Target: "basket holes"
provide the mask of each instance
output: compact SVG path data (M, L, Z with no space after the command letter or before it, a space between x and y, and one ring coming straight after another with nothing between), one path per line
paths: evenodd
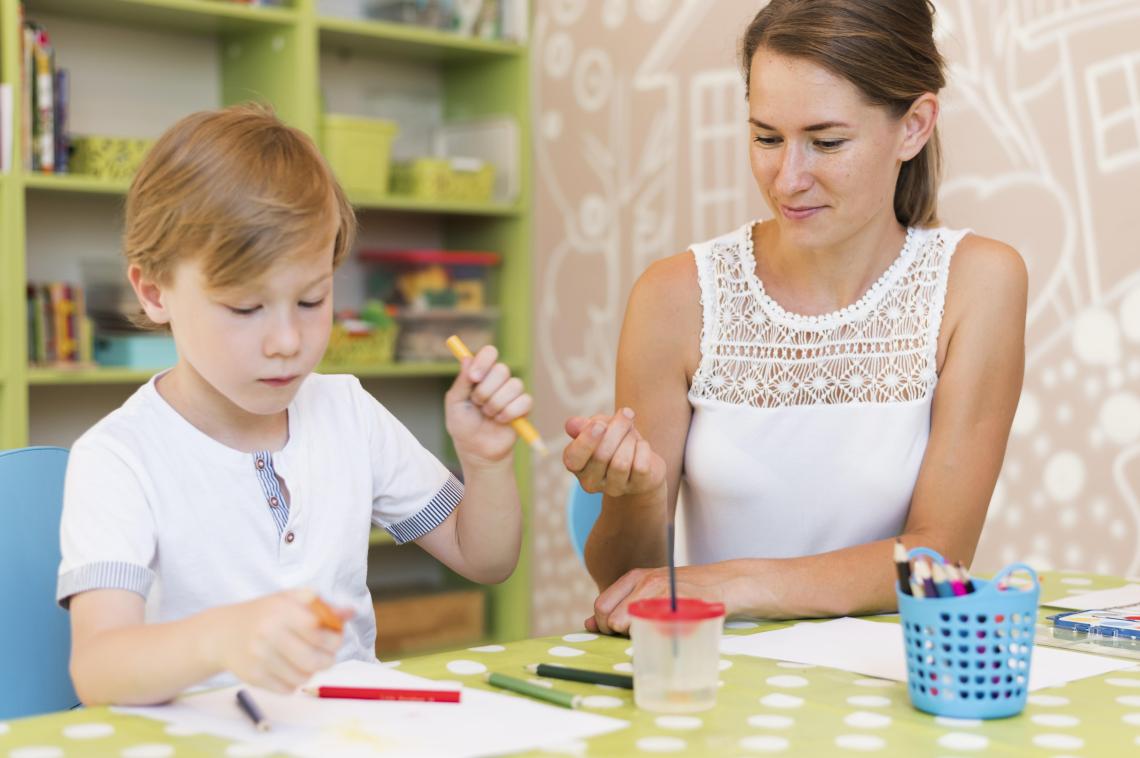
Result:
M963 623L967 623L969 619L968 615L964 614L959 614L958 617L959 622Z
M944 637L948 637L951 635L951 631L949 628L943 627L940 631Z
M934 646L933 642L930 640L925 640L923 647L928 650L932 649Z
M951 614L944 612L940 614L940 617L943 622L949 622L951 618Z
M984 684L985 680L985 676L977 676L973 679L975 679L975 683L979 685Z
M1012 623L1017 624L1021 622L1021 614L1017 613L1013 613L1011 617Z
M1005 630L1001 628L997 628L994 633L996 637L1001 638L1005 638L1006 634Z
M980 645L975 648L978 655L984 655L986 648L984 645ZM984 667L985 663L984 661L978 661L978 667L980 668Z
M967 645L963 644L962 644L958 646L958 648L959 652L963 654L967 653L969 649Z
M996 614L994 618L995 622L1001 624L1004 620L1004 615L1002 614Z
M960 637L964 638L968 636L968 630L966 629L959 629L958 631L959 637Z
M943 652L948 653L952 652L952 646L948 644L943 644L942 646Z
M933 687L931 689L931 694L935 696L939 695L939 691L937 688Z
M969 680L969 677L965 675L960 675L958 678L960 683L964 684L968 684Z
M1021 636L1022 633L1020 629L1016 628L1012 628L1011 631L1011 635L1013 638L1017 638Z
M924 630L925 635L932 636L934 635L934 631L932 627L928 626L924 628Z
M983 639L987 637L987 632L984 630L978 630L976 634L979 639Z
M1000 661L998 660L994 660L991 665L993 669L997 669L1001 667Z
M981 624L981 623L985 623L987 619L987 616L983 614L978 614L976 617L977 622Z

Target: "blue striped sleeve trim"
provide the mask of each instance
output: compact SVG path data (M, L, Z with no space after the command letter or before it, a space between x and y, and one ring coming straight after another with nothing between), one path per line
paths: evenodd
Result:
M384 528L394 537L398 544L403 544L419 538L431 531L444 521L461 501L464 493L463 484L452 474L430 502L415 514L398 523Z
M68 609L71 597L85 591L99 589L121 589L138 593L145 598L156 576L154 572L146 567L131 563L109 561L86 564L59 576L57 584L57 601L61 607Z

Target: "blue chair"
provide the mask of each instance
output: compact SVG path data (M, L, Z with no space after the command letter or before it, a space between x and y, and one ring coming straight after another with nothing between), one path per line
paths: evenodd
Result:
M0 637L0 720L71 708L78 703L68 670L71 637L68 614L55 603L57 573L60 560L60 524L64 479L68 450L52 447L33 447L0 452L0 601L3 607Z
M571 543L580 560L584 561L584 548L589 534L601 512L603 495L599 493L587 493L575 478L569 489L566 504L567 522Z

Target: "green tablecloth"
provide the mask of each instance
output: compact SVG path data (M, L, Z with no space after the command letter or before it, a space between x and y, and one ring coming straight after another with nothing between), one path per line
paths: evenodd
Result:
M1118 756L1140 753L1140 667L1033 693L1020 717L986 722L934 718L911 708L904 684L871 679L840 671L742 656L723 657L717 708L690 716L659 716L634 709L629 691L558 681L557 687L590 696L586 704L594 712L629 720L631 727L583 742L548 746L529 755L633 756L669 752L689 755L724 756L764 754L837 755L861 753L914 756L984 755L989 756ZM0 723L0 758L47 758L51 756L228 756L261 755L245 746L209 736L183 734L163 723L95 708ZM488 669L526 676L523 665L536 662L560 662L584 668L631 671L628 639L574 633L559 637L539 638L408 659L399 664L401 671L432 678L458 680L475 687L485 686L479 674ZM1078 592L1124 585L1122 578L1052 572L1043 577L1042 600ZM725 633L738 634L784 625L733 621Z

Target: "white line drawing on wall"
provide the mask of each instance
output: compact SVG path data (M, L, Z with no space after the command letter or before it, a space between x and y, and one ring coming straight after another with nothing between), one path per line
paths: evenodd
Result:
M1044 566L1140 573L1140 255L1140 215L1133 210L1140 174L1140 0L937 0L936 35L950 64L942 120L948 159L942 206L946 222L972 225L980 233L1008 241L1022 252L1031 272L1025 391L978 555L983 567L1029 558ZM590 112L571 90L572 77L546 78L533 100L545 126L534 142L541 220L558 228L542 251L536 343L541 359L539 378L565 414L612 408L615 345L631 282L652 262L742 223L755 203L747 162L746 101L731 49L718 58L701 45L713 36L737 33L763 0L648 0L641 2L595 4L564 26L539 2L533 55L541 61L555 33L568 35L566 71L576 71L584 48L610 50L614 83L605 104ZM550 529L561 529L562 492L536 504ZM579 593L573 596L584 611L593 598ZM582 575L574 558L559 569ZM665 11L650 22L640 10ZM559 544L565 537L552 533L544 544ZM561 481L554 471L543 472L545 481Z

